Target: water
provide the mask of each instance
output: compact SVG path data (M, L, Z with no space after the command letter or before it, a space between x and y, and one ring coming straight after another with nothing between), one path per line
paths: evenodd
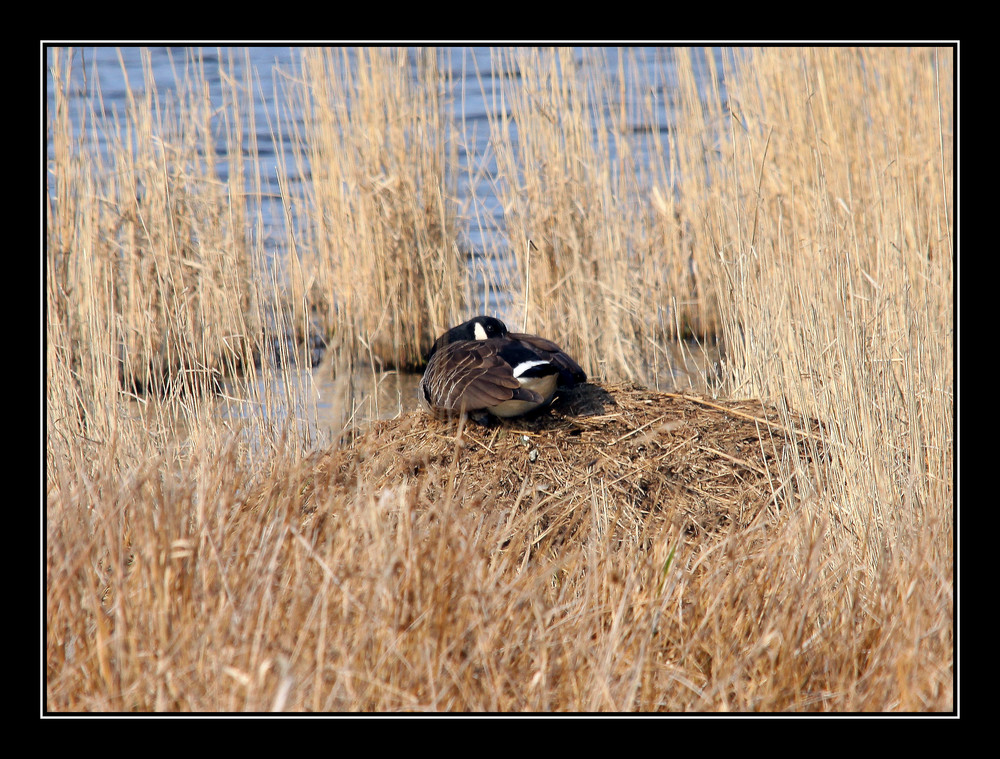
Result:
M68 63L72 71L70 107L71 116L91 107L99 117L121 118L128 108L127 93L130 88L136 98L145 95L146 71L151 74L159 100L166 104L192 80L206 82L211 104L222 104L223 83L221 69L240 82L249 68L255 87L254 131L264 186L261 200L266 227L275 230L283 228L275 178L279 165L272 133L273 125L290 117L282 93L298 62L299 49L267 46L242 48L176 48L94 47L73 49ZM486 158L489 173L489 118L496 115L499 101L493 87L500 82L493 68L499 53L484 47L441 48L439 64L452 88L445 101L454 104L454 116L462 131L459 180L459 203L469 203L469 216L485 219L484 225L472 225L465 231L472 250L484 249L483 235L502 234L503 211L488 179L470 188L465 168L478 165ZM621 87L640 164L645 160L650 141L643 136L668 130L673 122L669 92L677 78L668 52L665 48L591 49L575 48L574 63L581 68L601 67L600 76L615 80L620 62L627 80ZM51 72L52 49L47 49L46 105L51 110L54 106ZM640 120L640 110L628 101L638 101L651 93L654 112ZM701 91L711 92L707 65L701 65ZM107 149L104 133L92 135L99 149ZM722 50L713 49L717 70L721 70ZM291 154L284 155L287 170L295 167ZM618 103L606 102L599 104L605 110L622 106ZM216 147L221 154L226 146L220 134ZM610 144L612 166L616 163L613 140ZM415 75L415 53L409 57ZM223 173L227 167L223 160L218 166ZM304 179L292 174L292 183ZM74 124L79 130L81 121L75 118ZM244 135L243 145L249 144L248 135Z
M300 51L290 47L264 46L244 48L139 48L91 47L74 49L64 67L71 66L70 113L74 116L92 110L101 118L121 120L128 109L127 92L143 97L148 70L155 85L156 96L164 108L191 92L190 81L207 83L209 101L214 105L223 103L224 75L243 81L244 73L251 72L254 85L254 133L263 188L249 212L261 211L266 249L279 257L284 247L284 224L276 178L281 163L272 135L275 124L297 119L283 94L292 73L296 70ZM443 78L452 88L443 100L453 104L455 121L462 131L458 199L469 221L461 242L476 262L505 247L503 210L490 181L489 120L501 103L494 89L505 77L518 77L518 72L497 64L511 60L505 53L481 47L452 47L439 49L439 67L451 76ZM677 78L665 48L573 49L573 66L602 68L599 78L618 79L619 64L627 77L618 89L625 102L598 102L596 108L624 108L629 117L633 155L641 166L648 158L652 135L671 129L670 90ZM413 405L413 378L390 376L380 378L379 391L387 394L379 403L373 391L368 400L371 415L388 416ZM321 418L325 410L340 421L336 399L340 391L328 371L313 371L311 385ZM47 49L46 106L51 110L54 106L51 72L52 48ZM709 66L701 64L699 89L706 94L725 83L708 81ZM465 167L485 165L486 177L473 186L468 182ZM99 150L109 150L104 134L98 129L90 135ZM717 71L722 71L722 50L697 52L700 56L714 55ZM215 149L221 156L227 148L222 134L216 138ZM294 171L295 161L285 154L284 172ZM648 100L654 107L650 113L637 105ZM416 77L416 50L408 59ZM218 166L225 182L226 161L219 161ZM294 184L306 178L292 175L288 180ZM74 125L78 131L83 119L75 118ZM250 144L249 135L244 134L242 144ZM612 151L612 167L618 162Z

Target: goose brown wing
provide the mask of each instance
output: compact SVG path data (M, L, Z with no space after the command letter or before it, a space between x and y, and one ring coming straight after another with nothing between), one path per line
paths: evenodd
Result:
M464 340L446 344L433 352L421 382L421 389L427 402L432 408L453 411L472 411L489 407L512 398L519 385L508 364L497 355L497 347L494 341L472 341Z
M569 384L574 382L581 383L586 381L587 375L577 362L561 350L557 344L540 336L523 333L509 333L509 338L522 343L559 368L563 381Z

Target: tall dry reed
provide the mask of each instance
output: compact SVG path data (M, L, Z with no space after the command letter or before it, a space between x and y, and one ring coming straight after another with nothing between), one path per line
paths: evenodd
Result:
M846 48L787 50L772 47L735 60L730 78L743 85L732 89L732 138L726 153L728 195L711 222L718 237L732 242L718 253L719 300L726 303L727 393L784 400L790 409L826 420L837 459L826 506L852 539L855 560L877 562L887 528L911 537L929 520L946 529L953 498L954 410L953 191L953 51L948 49ZM936 537L942 565L951 565L952 534L949 528Z
M713 241L697 217L685 215L693 193L710 192L704 180L718 173L710 154L720 137L722 104L705 98L704 82L714 79L713 58L693 51L646 51L653 63L638 60L636 51L622 49L612 59L602 50L585 51L581 62L571 49L516 49L496 52L497 91L490 133L501 176L499 185L511 253L518 263L517 321L536 331L560 337L595 377L655 378L670 362L666 342L693 335L704 337L715 330L719 317L715 294L706 276L714 256Z
M514 504L491 503L487 485L462 479L460 444L447 462L413 461L414 474L376 491L352 469L334 473L344 487L323 489L308 436L275 409L308 406L308 376L293 361L267 362L232 394L259 389L259 407L222 414L212 397L219 380L239 377L272 337L326 323L338 376L351 377L352 364L413 363L435 333L475 301L457 245L450 184L455 167L433 51L422 51L413 76L401 51L303 51L301 70L286 79L289 113L305 115L274 126L304 163L279 170L290 245L285 273L267 268L241 194L260 172L254 149L240 141L256 92L225 65L228 183L221 182L207 143L220 115L207 109L200 56L188 58L186 95L169 108L146 81L117 119L86 111L86 129L74 134L68 116L69 58L53 50L54 108L46 238L46 710L65 711L528 711L946 711L954 708L953 141L953 49L771 48L721 56L726 93L698 86L717 58L686 50L665 51L646 100L622 97L626 70L640 76L636 51L577 59L564 50L497 51L495 77L503 82L491 132L518 285L513 317L564 342L597 378L647 378L658 371L671 336L719 332L721 393L773 401L789 415L821 419L825 438L807 461L764 431L759 444L786 451L762 522L691 546L663 516L670 503L627 514L611 488L594 488L563 534L539 528L564 503L525 491ZM649 138L653 158L640 161L628 136L656 111L652 93L670 99L671 122ZM417 486L419 469L436 466L452 488L433 498ZM359 437L357 456L384 455L399 439ZM482 509L466 507L459 488L481 491ZM293 189L307 162L314 175L304 190ZM108 137L106 154L88 141L96 132Z
M495 119L494 139L503 168L512 251L518 257L529 319L550 335L566 328L571 346L597 376L648 376L666 336L685 334L688 325L718 325L724 347L721 394L782 401L790 416L808 414L826 422L835 459L828 471L805 474L818 493L815 508L834 524L824 548L877 572L887 546L914 545L913 572L930 559L947 580L954 558L950 511L954 499L953 307L953 51L947 48L795 49L770 48L722 55L726 98L697 84L706 69L714 73L715 56L685 49L661 54L673 80L645 82L631 51L617 55L618 71L632 64L636 80L671 103L665 145L654 129L654 161L648 175L628 170L631 114L625 109L604 54L518 49L497 54L497 70L518 72L502 88L507 117ZM933 613L943 618L951 604L947 582L934 582ZM654 124L652 108L641 100L643 124ZM788 477L802 478L803 466L792 463Z
M302 136L291 145L309 165L309 183L303 187L303 215L296 240L312 267L310 300L334 341L347 354L379 366L411 368L419 367L434 338L461 315L466 297L465 261L457 246L456 203L456 147L446 115L450 107L445 100L449 73L439 68L437 52L377 49L331 50L310 48L302 51L299 94L293 98L304 117Z

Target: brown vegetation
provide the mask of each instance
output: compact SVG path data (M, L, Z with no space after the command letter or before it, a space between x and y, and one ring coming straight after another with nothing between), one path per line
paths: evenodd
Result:
M254 82L236 80L223 57L224 104L214 112L199 95L204 64L193 54L176 108L161 107L148 82L119 119L85 111L86 128L74 133L67 113L71 55L52 50L51 185L46 216L45 707L48 711L949 711L954 709L953 49L773 48L723 56L726 96L711 88L716 61L694 50L669 51L650 82L629 49L612 65L592 51L581 65L567 50L498 50L493 67L506 109L491 113L491 145L514 265L508 278L474 267L458 252L455 146L435 51L421 51L413 77L403 51L363 51L349 66L346 54L306 50L284 93L303 123L274 128L312 170L311 182L292 186L281 168L290 249L283 270L272 269L242 197L259 170L253 146L242 143ZM489 291L509 294L508 323L554 338L595 378L537 417L486 425L438 421L416 412L372 423L360 417L356 377L385 366L412 366L439 331L487 308ZM334 373L340 422L331 436L315 427L306 339L319 331L329 347L320 371ZM722 346L719 363L690 385L654 392L670 371L673 340L693 336ZM673 121L653 135L643 160L630 153L632 126L652 123L653 101L625 95L622 82L639 79L637 90L668 98ZM226 123L226 182L209 143ZM87 140L100 131L111 146L103 159ZM592 103L617 104L590 122ZM483 178L467 166L472 192Z

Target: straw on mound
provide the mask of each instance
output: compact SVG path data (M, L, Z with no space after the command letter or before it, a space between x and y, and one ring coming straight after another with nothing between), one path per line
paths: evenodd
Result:
M563 539L571 535L580 516L597 504L604 512L610 533L624 539L628 533L638 539L666 523L680 526L690 539L729 527L748 527L781 501L777 496L794 481L795 462L799 467L819 454L819 425L813 422L808 432L787 429L776 409L754 401L711 401L697 397L652 391L633 384L600 385L590 383L566 391L550 409L537 416L484 425L468 420L440 421L417 411L393 420L376 422L339 449L314 456L312 479L304 491L306 511L331 502L332 491L377 499L384 491L405 487L417 506L439 503L441 499L456 499L462 508L478 510L495 523L531 509L537 514L536 535L557 534Z

